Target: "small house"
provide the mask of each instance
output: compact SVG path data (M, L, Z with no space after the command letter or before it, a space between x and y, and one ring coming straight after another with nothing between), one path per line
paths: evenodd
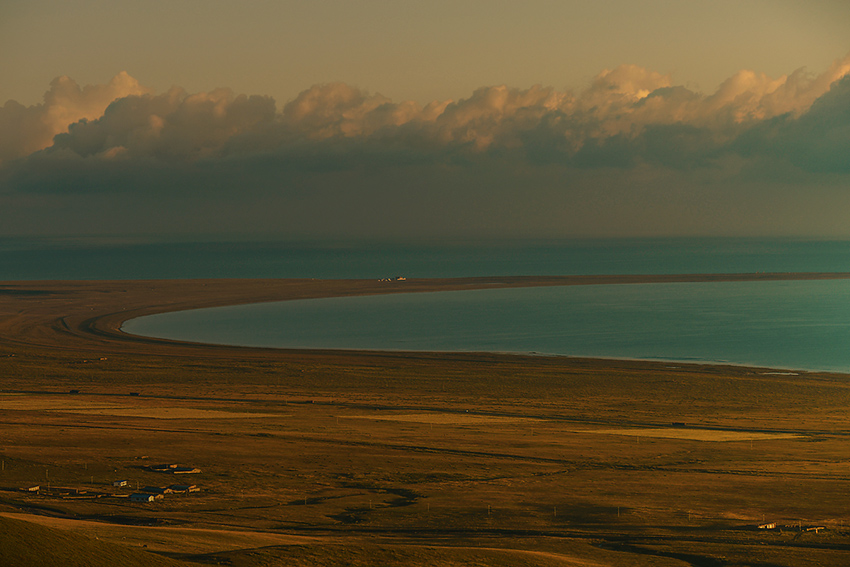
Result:
M200 489L195 485L185 485L176 484L168 486L174 493L185 493L198 492Z
M159 464L157 465L150 465L149 467L150 471L177 474L184 474L201 473L200 469L192 467L183 466L176 464Z
M156 499L153 494L134 493L130 495L130 501L135 502L152 502Z
M128 480L117 480L112 483L113 487L126 487L128 484Z
M140 490L142 490L142 492L154 494L168 494L173 492L172 488L167 488L151 486L146 486Z

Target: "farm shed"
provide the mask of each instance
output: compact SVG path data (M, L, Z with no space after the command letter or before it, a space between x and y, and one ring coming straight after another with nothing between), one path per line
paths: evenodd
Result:
M152 502L156 499L153 494L134 493L129 497L132 502Z

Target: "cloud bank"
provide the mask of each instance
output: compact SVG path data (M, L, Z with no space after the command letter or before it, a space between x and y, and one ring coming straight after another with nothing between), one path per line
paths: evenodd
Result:
M81 88L70 78L66 76L58 77L52 81L42 103L26 107L12 100L8 101L0 109L0 163L12 159L22 157L51 145L56 135L67 131L70 125L81 120L94 120L102 116L107 107L116 100L127 96L142 95L150 92L125 72L117 74L107 85L91 85Z
M835 207L848 205L843 189L850 171L850 54L817 75L801 69L777 78L741 70L709 95L672 84L670 77L631 64L600 72L585 89L577 93L539 86L523 89L498 86L477 88L468 98L429 103L396 102L339 82L313 86L279 108L272 98L234 93L227 89L191 94L177 87L156 95L124 72L105 85L80 87L66 76L53 81L41 104L26 107L10 100L0 110L0 195L8 209L42 213L57 231L113 231L135 225L140 230L248 231L258 229L289 234L390 235L411 231L424 235L569 235L770 233L781 223L789 233L841 233ZM110 211L127 216L122 223L103 221ZM60 209L73 213L57 221ZM27 231L19 221L11 231Z

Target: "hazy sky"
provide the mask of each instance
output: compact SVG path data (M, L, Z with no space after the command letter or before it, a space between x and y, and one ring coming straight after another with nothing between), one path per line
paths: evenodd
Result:
M5 0L0 9L0 177L0 235L189 233L264 234L275 236L577 236L697 234L764 234L850 237L850 78L850 3L843 1L499 1L205 1Z
M313 84L340 81L398 100L428 101L464 97L480 86L503 84L520 88L541 84L559 89L584 87L599 71L627 62L670 75L675 83L709 92L734 73L745 68L777 76L803 66L820 70L850 49L850 7L844 0L641 0L534 0L523 2L497 0L312 0L308 1L256 0L237 2L226 0L76 0L72 5L60 0L4 0L0 5L0 66L5 76L0 83L0 102L12 98L24 104L38 103L48 81L67 74L81 84L98 84L123 70L158 92L177 84L192 93L224 86L240 92L270 95L283 103Z

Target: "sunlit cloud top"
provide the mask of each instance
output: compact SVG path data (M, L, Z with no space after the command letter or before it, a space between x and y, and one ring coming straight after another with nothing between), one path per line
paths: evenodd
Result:
M744 69L725 81L715 93L704 94L671 84L670 77L629 64L600 72L588 87L577 93L538 86L522 89L504 86L482 87L465 99L438 101L423 106L411 101L398 102L339 83L312 86L278 109L271 97L238 95L227 89L191 94L177 87L157 95L123 72L104 85L79 86L69 77L56 78L40 104L26 107L10 100L0 110L0 156L5 161L26 156L38 150L68 151L82 157L146 156L167 161L193 160L244 152L273 151L298 143L353 139L418 149L451 147L471 152L499 149L538 149L545 143L550 153L557 150L567 157L615 138L626 141L640 137L649 128L674 125L700 129L715 142L725 142L758 123L781 116L797 118L850 71L850 56L835 61L828 70L816 75L801 69L775 78Z

